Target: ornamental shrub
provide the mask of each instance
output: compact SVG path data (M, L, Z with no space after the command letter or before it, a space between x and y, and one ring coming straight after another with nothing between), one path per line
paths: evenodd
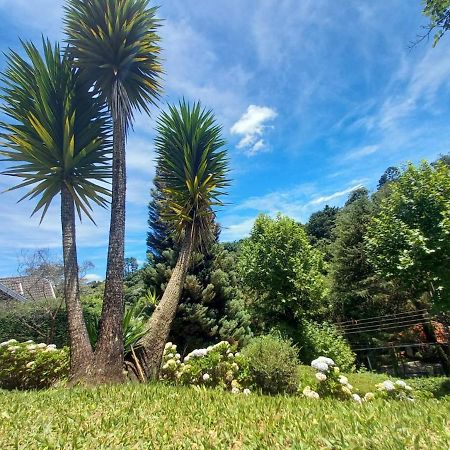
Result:
M282 393L293 393L297 391L298 385L298 370L299 362L297 354L297 349L293 346L291 341L283 339L274 335L264 335L252 339L248 345L243 349L242 353L246 360L248 375L256 386L264 393L272 395Z
M203 386L211 388L217 388L230 391L235 394L242 392L247 395L250 391L247 387L250 382L244 369L245 365L245 359L226 341L222 341L208 348L196 349L191 352L183 359L177 351L177 345L168 342L165 347L160 375L161 379L176 384L199 386Z
M313 360L317 358L321 355L326 354L335 361L336 365L346 372L353 371L356 357L347 341L338 331L334 326L328 323L319 324L304 320L302 323L302 328L300 336L300 357L302 361L309 364Z
M0 388L7 389L40 389L47 388L58 382L63 380L67 377L69 368L69 356L67 348L57 349L54 344L49 345L42 343L36 344L31 340L20 343L16 339L11 339L0 344Z

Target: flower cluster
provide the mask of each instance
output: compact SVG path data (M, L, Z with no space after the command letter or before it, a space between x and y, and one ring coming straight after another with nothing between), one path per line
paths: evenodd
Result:
M405 400L414 401L412 393L413 389L402 380L398 380L394 382L390 380L386 380L381 383L376 385L379 397L384 398L392 398L398 400Z
M246 386L248 385L241 369L244 364L243 360L239 353L226 341L222 341L217 344L204 348L194 350L183 358L177 351L177 346L169 341L165 346L160 376L161 379L179 384L220 388L236 393L250 394L250 390Z
M0 344L0 388L11 389L36 389L48 387L65 378L68 374L69 362L69 357L67 349L58 349L52 344L48 345L44 343L35 343L31 340L24 342L19 342L15 339L11 339Z
M331 358L321 356L310 363L312 367L317 370L315 376L318 383L317 392L313 391L307 386L303 391L303 395L310 398L329 397L335 397L343 400L350 399L361 404L364 400L368 401L370 396L366 399L361 398L358 394L353 392L353 387L349 382L347 377L340 374L340 369Z

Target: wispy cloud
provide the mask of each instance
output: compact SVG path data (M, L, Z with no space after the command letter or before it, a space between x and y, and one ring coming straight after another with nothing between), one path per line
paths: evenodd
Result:
M343 155L342 160L347 160L345 161L360 159L372 154L378 151L379 147L378 145L369 145L365 146L362 146L364 147L354 149L348 152Z
M230 129L230 133L241 137L237 147L241 149L246 149L246 153L249 155L254 155L266 149L267 145L263 138L264 131L269 127L268 123L272 122L278 115L276 111L272 108L265 106L249 105L246 111L234 125Z

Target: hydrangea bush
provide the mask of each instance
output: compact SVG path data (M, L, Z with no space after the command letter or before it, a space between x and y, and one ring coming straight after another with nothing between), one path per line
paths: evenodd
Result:
M0 344L0 388L9 389L38 389L47 388L66 378L69 370L69 355L67 348L58 349L52 344L48 345L44 343L35 343L31 340L24 342L19 342L15 339L11 339Z
M177 384L187 385L202 386L213 388L217 388L237 393L249 394L250 391L248 387L250 383L245 368L245 359L226 341L222 341L207 348L198 349L194 350L183 358L177 351L177 346L169 341L166 345L164 352L160 376L161 379Z
M390 380L386 380L376 385L377 389L377 397L388 399L405 400L413 401L413 389L407 383L402 380L398 380L394 382Z
M375 398L380 398L402 400L406 399L413 400L412 393L412 388L406 384L403 380L393 381L387 380L375 386L378 389L376 393L369 392L362 396L357 393L353 392L353 387L349 382L348 378L340 373L340 369L331 358L321 356L311 362L311 366L317 371L315 376L318 383L317 391L312 390L310 386L306 386L302 392L304 397L316 399L323 397L331 397L343 400L352 400L360 404L373 400Z

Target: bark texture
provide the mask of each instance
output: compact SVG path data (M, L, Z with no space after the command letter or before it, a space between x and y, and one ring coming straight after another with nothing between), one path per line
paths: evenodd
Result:
M125 146L126 134L124 124L117 111L113 111L113 152L111 217L105 288L102 312L98 339L95 354L95 376L98 382L120 382L124 380L123 370L124 364L123 329L124 299L123 285L124 261L125 217L126 179Z
M187 230L180 252L178 260L161 300L149 320L147 326L147 332L142 341L142 346L139 351L138 356L147 379L155 379L159 372L165 344L168 338L173 320L175 316L185 280L191 257L193 248L192 229Z
M90 369L93 361L93 352L84 320L80 298L79 287L79 280L76 245L75 212L74 201L66 185L64 183L61 190L61 216L63 243L64 273L64 294L67 312L70 344L70 374L71 382L75 383L83 380Z

